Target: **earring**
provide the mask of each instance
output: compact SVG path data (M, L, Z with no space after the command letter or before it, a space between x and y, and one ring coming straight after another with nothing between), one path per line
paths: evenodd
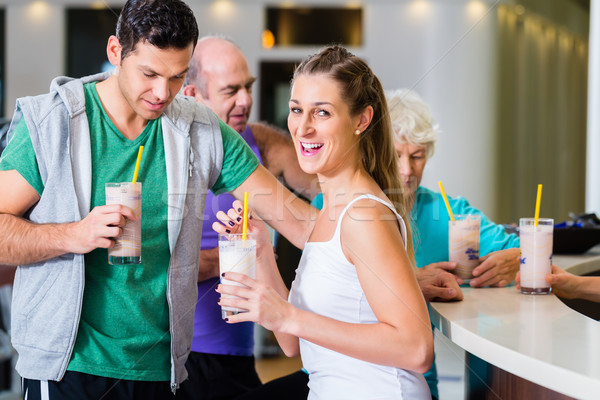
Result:
M356 136L357 134L357 136L361 134L361 133L360 129L356 129L354 133Z

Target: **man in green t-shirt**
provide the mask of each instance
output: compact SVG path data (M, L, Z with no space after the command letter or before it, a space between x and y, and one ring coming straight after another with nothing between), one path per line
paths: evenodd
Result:
M10 130L10 141L0 160L0 264L18 266L14 283L12 338L19 355L16 368L23 378L23 397L30 399L166 399L187 376L184 366L192 338L201 231L206 192L229 192L239 199L248 190L252 209L301 248L312 226L311 207L288 192L266 170L239 136L206 107L176 95L183 83L198 35L197 23L189 7L180 0L128 0L121 13L115 35L108 38L107 55L115 72L77 79L55 78L49 94L19 99ZM133 265L108 265L107 251L128 221L137 219L132 210L121 205L104 205L104 183L131 181L139 147L144 146L137 180L142 183L142 264Z

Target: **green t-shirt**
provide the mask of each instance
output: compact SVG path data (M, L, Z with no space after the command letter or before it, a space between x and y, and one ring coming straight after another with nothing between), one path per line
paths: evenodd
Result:
M170 259L167 224L167 182L163 140L160 118L149 122L141 134L133 141L127 139L118 131L103 109L94 84L85 84L86 113L89 121L93 170L91 208L105 204L104 182L124 182L132 179L139 146L144 146L137 182L142 182L142 264L123 266L107 264L107 249L97 249L85 255L85 285L81 318L75 345L68 370L113 378L133 380L168 381L171 374L169 316L166 293L168 264ZM220 176L211 190L222 192L234 190L252 173L259 163L256 157L237 132L220 122L224 151L224 161ZM44 188L26 124L21 120L0 159L0 170L16 169L41 196Z

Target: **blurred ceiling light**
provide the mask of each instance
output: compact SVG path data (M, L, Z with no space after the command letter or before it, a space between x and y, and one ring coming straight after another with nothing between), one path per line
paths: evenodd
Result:
M348 8L357 9L361 8L361 2L357 0L350 0L346 3L346 7Z
M470 19L474 20L478 20L484 16L488 10L486 5L483 1L479 0L473 0L468 3L466 7L467 14Z
M27 8L27 17L33 22L42 22L46 20L50 16L51 12L51 7L47 2L42 0L31 2Z
M280 7L283 8L293 8L295 4L294 5L294 1L290 0L285 0L281 2Z
M108 8L108 7L105 1L103 0L96 0L91 3L90 6L92 9L101 10Z
M235 7L234 3L229 0L217 0L212 4L211 9L212 14L216 17L221 19L226 18L230 16L234 13Z
M409 10L411 14L415 17L419 18L424 17L431 14L432 6L428 0L413 0L409 5Z
M275 42L275 38L273 34L270 30L267 29L263 31L262 36L262 44L263 48L268 49L272 48L274 46Z

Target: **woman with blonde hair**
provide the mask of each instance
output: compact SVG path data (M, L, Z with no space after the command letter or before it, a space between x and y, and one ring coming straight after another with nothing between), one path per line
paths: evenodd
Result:
M280 345L288 357L301 353L304 366L309 374L309 399L430 399L431 395L422 374L432 365L433 341L426 305L416 280L412 256L410 231L404 222L407 218L406 201L396 165L397 161L384 92L378 79L364 61L339 46L331 46L306 59L297 67L293 77L288 122L300 165L306 173L317 173L323 194L324 202L305 247L289 296L278 272L263 224L252 219L249 230L260 232L257 281L236 273L225 273L225 277L248 287L218 286L219 293L237 295L243 299L220 298L220 305L244 308L250 312L228 317L228 323L254 321L275 332ZM238 214L231 209L229 214L219 213L218 217L232 230L238 227Z

